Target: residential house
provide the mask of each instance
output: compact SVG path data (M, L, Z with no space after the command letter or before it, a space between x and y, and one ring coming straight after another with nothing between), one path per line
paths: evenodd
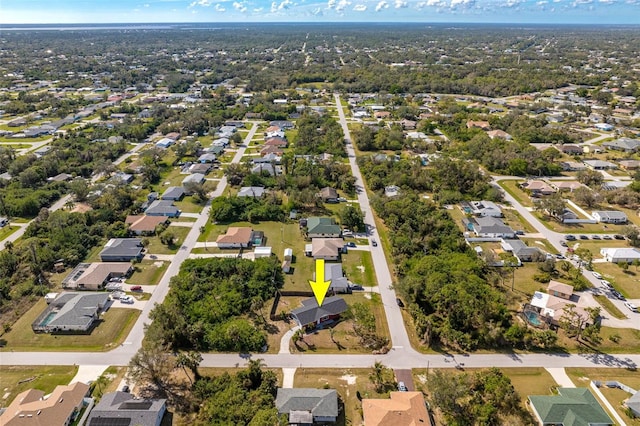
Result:
M627 247L623 248L602 248L599 253L604 257L605 261L613 263L632 263L635 261L640 260L640 249L636 248L630 248Z
M47 181L52 182L62 182L70 180L73 176L69 174L65 173L61 173L57 175L52 177L48 177Z
M398 392L394 391L389 394L389 399L372 399L368 398L362 399L362 411L364 422L364 426L413 426L422 425L427 426L432 424L429 415L422 392Z
M170 217L174 218L179 216L181 212L178 208L174 205L172 200L155 200L149 205L145 211L146 216L155 216Z
M498 218L503 216L501 209L497 204L491 201L483 200L481 201L472 201L468 203L471 210L471 214L475 216L484 217L494 217Z
M289 130L294 128L296 126L291 121L281 120L270 121L270 126L274 126L278 127L283 130Z
M306 255L311 256L315 259L322 259L330 261L335 261L339 259L344 247L344 240L341 238L313 238L311 244L308 244L305 249Z
M404 119L400 121L400 124L404 130L415 130L417 125L417 122L412 120Z
M323 217L309 217L307 220L307 234L308 238L339 238L341 235L341 231L340 226L336 224L333 218Z
M190 174L194 174L199 173L205 175L209 173L212 169L214 164L210 163L196 163L191 165L187 168L187 172Z
M391 117L391 113L388 111L377 111L375 112L374 113L374 118L380 120L382 120L387 119Z
M89 395L90 386L80 381L69 385L59 385L47 396L44 391L33 389L26 390L17 395L13 401L0 416L0 425L5 426L68 426L73 422L86 404L85 397Z
M470 221L474 232L478 237L491 238L515 238L515 231L505 224L501 219L493 217L478 217Z
M317 194L318 198L322 199L323 202L328 203L337 203L339 202L338 197L338 193L336 189L330 187L326 187L321 189L319 193Z
M563 144L555 147L560 150L563 153L569 155L580 155L584 153L583 149L581 146L570 144Z
M279 156L283 156L284 152L283 148L277 146L271 145L265 145L260 151L260 156L265 156L269 154L274 154Z
M594 211L591 216L600 223L617 224L624 224L628 222L628 219L625 213L620 211Z
M617 165L613 163L607 161L599 160L583 160L584 164L590 169L595 170L601 170L616 169Z
M640 417L640 391L636 391L632 396L625 401L624 400L623 405L627 407L636 417Z
M537 247L531 247L526 245L522 240L510 238L506 238L502 240L501 245L502 249L507 252L511 252L518 260L520 265L521 262L530 262L543 260L545 256L541 250Z
M160 426L166 411L166 399L153 399L139 398L127 392L116 391L104 394L92 410L85 424L87 426L123 425L150 426Z
M557 388L557 395L549 396L529 396L529 405L540 426L574 425L577 426L603 426L614 425L614 423L601 406L588 388Z
M468 120L465 126L469 129L474 128L478 128L486 131L490 130L490 126L489 122L485 121L478 121Z
M277 409L279 414L288 416L288 425L311 425L317 423L336 423L338 415L338 400L336 390L332 389L296 388L278 388L275 403Z
M199 184L204 183L205 179L205 175L201 173L195 173L185 177L182 181L183 188L186 184L193 183Z
M33 331L37 333L67 333L71 332L80 333L86 333L90 331L109 301L109 294L105 292L63 292L47 305L45 309L36 319L31 325Z
M339 293L350 293L351 289L348 281L344 274L342 263L324 263L324 274L325 280L330 281L331 283L329 288L329 292L334 294ZM316 279L314 271L313 279Z
M637 152L640 147L640 139L633 139L624 137L611 141L602 142L602 146L608 149L622 151L628 153Z
M251 245L252 229L249 227L229 227L226 233L222 235L218 236L216 241L218 248L224 249L243 248L247 248Z
M551 187L560 192L567 191L572 192L576 189L582 187L584 187L584 185L577 181L551 181L550 183Z
M163 216L134 215L133 215L128 215L125 220L125 224L129 226L128 228L130 232L139 235L153 235L158 225L168 223L167 217Z
M272 136L274 137L269 137L265 140L264 145L267 146L272 146L280 148L286 148L288 145L288 141L283 137L278 137Z
M334 322L339 318L341 314L348 310L345 300L337 296L334 296L325 298L321 306L319 306L315 297L308 298L301 302L303 306L295 309L291 311L291 315L296 322L301 327L308 327L312 328Z
M601 146L595 145L582 145L583 147L583 152L586 154L598 154L604 152L604 150Z
M624 188L630 185L633 182L630 180L626 181L609 181L603 182L601 188L604 190L614 190Z
M120 262L111 262L105 263L95 262L93 263L79 263L62 281L62 287L66 289L81 290L102 290L111 278L122 277L128 277L134 269L130 263Z
M261 198L265 193L265 188L263 187L241 187L238 193L237 192L237 197L246 197Z
M594 127L598 130L605 131L610 131L614 129L614 126L610 124L606 123L596 123Z
M132 260L142 260L144 248L142 244L142 240L138 238L114 238L109 240L99 255L101 260L104 262L129 262Z
M260 175L267 174L271 176L281 175L281 171L280 166L277 166L271 163L259 163L254 165L251 169L251 173Z
M171 186L173 187L168 187L162 195L161 198L163 200L167 200L178 201L182 199L185 195L185 192L184 187L180 186L179 187L175 186Z
M553 280L551 280L548 285L547 290L548 294L557 297L568 300L570 300L573 293L573 286Z
M520 184L521 188L525 189L525 190L529 191L532 196L541 196L550 195L556 192L549 184L544 181L538 180L531 180Z
M563 297L557 297L552 294L535 291L528 306L534 309L538 314L541 322L533 325L538 325L542 322L558 326L565 312L565 307L569 304L573 304L575 313L581 317L584 320L583 327L587 325L590 318L589 313L581 306L577 306L569 300Z
M567 161L565 162L560 162L559 164L561 168L565 171L577 171L586 170L587 166L583 163L581 162L577 162Z
M620 160L619 162L618 160L618 164L622 169L629 170L635 170L639 168L640 168L640 160Z
M275 127L269 127L275 130L273 130L265 132L265 141L266 139L275 138L286 138L286 133L279 128Z
M175 140L166 137L161 139L155 143L155 146L161 148L166 149L175 144Z
M200 163L212 163L217 161L217 158L215 154L209 153L203 153L203 154L199 156L197 161Z
M263 156L252 158L252 162L254 165L263 164L273 164L277 165L281 163L281 159L282 159L281 155L275 154L277 153L270 153Z
M110 181L117 184L129 184L134 180L134 176L131 174L126 173L122 172L117 172L111 177Z
M506 140L510 140L512 139L512 135L502 130L498 129L496 130L492 130L487 132L487 134L491 139L495 139L497 138Z
M394 197L400 195L400 189L398 186L394 185L389 185L391 186L386 186L384 189L384 195L387 197Z

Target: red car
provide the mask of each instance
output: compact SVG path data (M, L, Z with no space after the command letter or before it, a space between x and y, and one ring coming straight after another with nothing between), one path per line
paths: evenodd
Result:
M135 285L137 286L133 286L130 288L130 292L131 291L141 292L142 291L142 287L139 285Z

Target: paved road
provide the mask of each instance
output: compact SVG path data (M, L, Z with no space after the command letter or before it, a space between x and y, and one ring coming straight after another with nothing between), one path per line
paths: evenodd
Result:
M602 324L606 326L618 328L629 328L640 329L640 315L629 312L622 302L612 297L610 292L604 287L600 281L593 276L591 272L583 270L583 274L586 279L592 283L593 288L581 293L581 297L585 297L587 305L592 306L600 306L593 297L593 294L602 294L607 295L611 302L622 312L628 315L628 319L622 320L607 316L607 312L603 310L603 319ZM506 191L502 191L504 195L504 199L528 222L533 226L542 237L546 238L549 243L560 253L564 252L565 248L559 243L565 239L566 234L556 232L549 229L536 218L532 213L510 194ZM515 176L497 176L492 178L497 186L497 182L504 180L519 180L523 179Z
M393 348L401 349L407 353L415 352L410 343L400 309L396 302L396 295L392 287L392 278L382 244L378 244L377 247L371 247L371 254L389 329ZM352 172L356 179L356 187L361 189L358 194L358 200L365 217L365 223L369 225L368 232L371 240L381 241L376 228L374 218L363 178L356 161L356 156L339 94L334 94L335 100L340 122L345 136L346 148Z

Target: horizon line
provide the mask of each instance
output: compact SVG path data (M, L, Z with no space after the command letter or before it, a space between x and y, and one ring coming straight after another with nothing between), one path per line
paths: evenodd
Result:
M167 21L145 22L77 22L55 23L50 22L14 23L0 23L0 30L5 26L16 26L39 25L55 26L70 25L95 25L99 26L112 25L156 25L160 24L164 25L207 24L226 25L233 24L250 25L254 24L261 25L267 24L286 25L297 25L310 24L317 25L334 23L339 24L400 24L404 25L411 24L435 24L439 25L456 24L497 25L538 25L561 26L565 25L609 27L614 26L631 26L640 27L640 23L596 23L574 22L540 22L536 21L528 22L489 22L467 21L339 21L308 21L296 22L290 21L286 22L278 21L251 21L247 22L237 21Z

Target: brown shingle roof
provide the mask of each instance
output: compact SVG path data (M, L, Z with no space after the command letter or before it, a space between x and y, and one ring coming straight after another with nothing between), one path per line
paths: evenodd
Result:
M430 424L425 402L421 392L390 392L390 399L362 399L363 414L365 426L422 426Z
M248 243L251 238L252 229L249 227L229 227L225 235L220 235L216 240L217 243L235 244L240 243Z
M125 224L128 224L131 231L138 232L153 232L158 225L167 221L167 217L163 216L132 215L128 215L125 220Z

